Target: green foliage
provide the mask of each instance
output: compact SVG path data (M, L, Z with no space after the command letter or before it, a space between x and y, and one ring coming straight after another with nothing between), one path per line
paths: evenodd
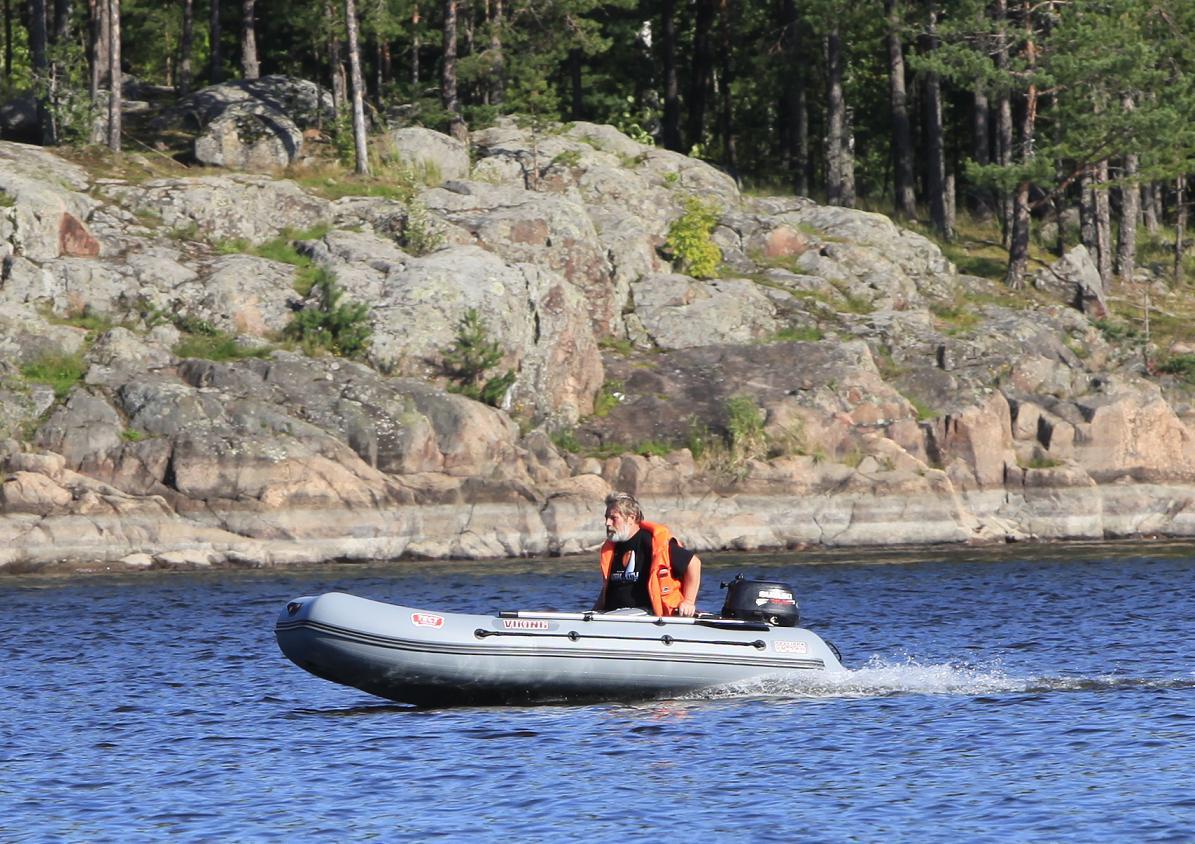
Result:
M670 225L665 247L678 263L683 271L696 278L712 278L716 275L722 257L720 248L710 239L722 211L715 203L691 196L684 201L684 213Z
M581 153L577 150L565 150L555 156L552 160L551 164L567 168L572 168L579 165L581 158Z
M500 363L504 353L497 341L490 339L488 331L477 309L468 308L459 323L455 344L443 353L444 367L450 379L455 382L455 391L494 406L498 405L508 389L514 384L516 377L513 369L493 378L487 378L487 373Z
M87 365L80 354L47 353L22 366L21 373L27 381L51 386L57 399L64 399L74 386L81 381L87 370Z
M730 397L725 403L726 423L728 435L728 443L732 457L738 461L759 457L766 452L766 439L764 435L765 414L752 397L744 395Z
M240 344L235 336L212 328L208 328L182 337L172 350L178 358L193 358L217 361L226 361L250 358L264 358L269 356L271 348L262 346L247 346Z
M1127 322L1111 318L1093 320L1092 325L1097 328L1108 342L1114 343L1138 340L1140 336L1136 327Z
M818 326L787 326L776 333L772 338L774 342L816 342L824 339L824 334Z
M121 436L124 441L134 443L142 441L145 437L143 433L135 429L127 428L122 431Z
M620 405L623 400L624 385L619 381L605 381L595 398L593 415L598 418L605 418L612 411Z
M1156 364L1157 370L1163 373L1175 375L1185 383L1195 385L1195 354L1180 354L1167 357Z
M314 285L319 300L316 306L306 308L295 315L284 331L284 336L298 341L306 353L313 355L323 351L350 358L363 356L368 350L372 329L369 324L368 307L363 303L342 303L343 294L332 272L319 273Z

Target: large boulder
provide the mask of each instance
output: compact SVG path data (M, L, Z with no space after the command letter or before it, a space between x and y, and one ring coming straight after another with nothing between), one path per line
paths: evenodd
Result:
M421 127L405 127L391 131L387 137L389 153L410 168L414 174L429 184L437 185L447 180L465 179L469 177L470 162L468 149L464 143L448 135Z
M289 117L261 103L239 103L229 107L207 125L195 141L195 157L201 164L245 171L269 172L280 170L298 161L302 155L303 133Z
M318 126L330 126L335 120L335 108L331 93L311 81L274 74L250 80L235 80L206 87L183 98L156 118L151 125L157 129L181 128L199 130L208 125L231 107L244 104L266 106L271 112L284 115L302 129Z
M1033 283L1036 288L1044 291L1096 319L1107 316L1108 308L1099 272L1086 248L1081 244L1074 247L1052 265L1033 274Z

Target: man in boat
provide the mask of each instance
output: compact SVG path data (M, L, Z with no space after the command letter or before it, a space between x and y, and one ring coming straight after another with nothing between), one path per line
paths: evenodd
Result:
M634 497L626 493L614 493L606 498L605 522L607 538L599 555L604 584L593 609L603 612L627 608L639 608L658 616L678 615L691 617L696 613L695 602L701 579L701 562L698 556L681 545L664 526L644 521L641 507Z

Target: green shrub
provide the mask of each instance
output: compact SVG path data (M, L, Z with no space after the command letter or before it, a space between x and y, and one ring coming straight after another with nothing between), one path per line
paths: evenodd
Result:
M594 400L593 417L604 418L621 404L624 385L619 381L605 381Z
M307 354L314 354L323 351L350 358L364 355L368 348L372 331L368 321L368 307L363 303L342 303L343 292L336 282L334 273L325 272L320 274L313 286L320 299L316 307L309 307L297 313L284 331L284 335L299 342Z
M76 384L81 381L87 370L87 365L80 354L47 353L22 366L21 372L25 379L31 382L44 384L53 388L55 396L59 399L65 398Z
M514 371L509 369L505 374L488 379L486 374L502 360L503 352L498 342L490 339L488 331L477 309L468 308L460 321L455 344L443 353L444 367L449 378L455 382L453 390L496 407L516 378Z
M398 239L399 245L407 251L416 256L426 255L444 244L444 233L433 224L431 216L423 202L416 197L407 201L407 212L402 231Z
M1195 354L1179 354L1165 358L1157 363L1157 371L1174 375L1187 384L1195 384Z
M684 203L684 212L670 227L666 242L666 249L680 265L683 271L696 278L711 278L716 275L722 256L719 247L711 241L711 236L720 216L720 210L714 203L704 201L696 197L688 197Z
M752 397L740 395L726 400L725 408L727 421L728 441L732 458L737 462L761 456L766 450L766 439L764 433L765 414Z

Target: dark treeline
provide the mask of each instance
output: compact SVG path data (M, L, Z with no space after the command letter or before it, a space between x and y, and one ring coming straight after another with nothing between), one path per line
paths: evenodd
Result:
M203 0L30 0L26 5L5 2L4 80L10 94L34 90L45 144L70 141L80 113L108 113L105 141L120 148L119 96L106 96L122 73L184 93L208 82L278 73L318 80L332 90L343 118L357 125L363 108L463 135L503 114L518 113L535 120L588 120L611 123L637 138L712 161L748 183L810 195L840 206L862 204L908 218L924 217L943 238L951 237L959 205L972 217L998 224L1009 253L1007 282L1019 287L1026 273L1032 219L1078 209L1078 236L1094 256L1105 282L1134 274L1138 228L1175 227L1175 274L1181 274L1187 178L1195 151L1195 2L1187 0L608 0L244 0L238 3ZM358 126L358 171L367 167Z

